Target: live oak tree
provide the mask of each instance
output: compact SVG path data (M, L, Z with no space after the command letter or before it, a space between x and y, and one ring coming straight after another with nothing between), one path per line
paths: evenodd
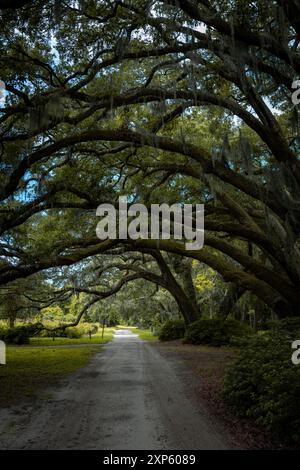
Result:
M6 320L11 328L15 325L16 319L20 319L24 321L33 321L39 319L39 316L42 309L51 309L54 302L61 302L68 296L63 293L56 293L51 285L46 280L45 274L41 273L37 273L34 277L30 277L23 279L18 279L10 283L0 287L0 320Z
M93 305L115 295L125 286L129 283L139 280L146 281L166 290L173 297L182 316L187 324L197 320L201 313L198 307L191 272L191 264L189 261L173 255L171 260L166 258L157 250L143 250L142 254L132 253L115 254L110 256L109 262L101 260L96 266L92 263L86 270L86 276L76 288L76 293L83 293L87 295L87 301L79 311L74 325L77 324ZM66 286L65 291L73 289ZM143 287L142 291L144 296L144 291L148 289ZM126 303L130 303L129 299Z
M98 241L95 235L95 209L102 202L116 203L119 194L128 194L137 201L147 204L155 202L205 203L205 247L199 251L186 251L183 243L175 240L160 240L160 251L199 261L217 270L236 293L251 291L280 316L299 315L300 290L299 253L299 203L300 177L298 108L291 102L292 84L300 72L299 37L300 9L296 2L272 1L131 1L125 2L89 1L12 2L10 8L2 1L1 30L2 54L0 60L1 79L6 85L6 102L0 109L1 136L1 242L0 281L2 285L49 268L72 265L94 256L120 249L139 252L158 249L155 240Z

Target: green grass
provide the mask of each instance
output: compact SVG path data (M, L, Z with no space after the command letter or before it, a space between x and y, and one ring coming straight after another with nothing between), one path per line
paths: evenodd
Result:
M113 334L114 328L105 328L104 332L104 336L102 340L102 332L100 331L92 336L91 340L88 335L83 336L79 339L59 338L54 339L46 337L38 337L30 338L30 346L50 346L71 345L84 344L88 345L99 344L103 344L111 341Z
M12 347L7 347L7 364L0 367L0 404L4 405L8 402L34 396L39 395L44 387L54 383L63 376L73 372L87 364L90 359L99 349L94 347L74 348L50 348L44 349L40 348L20 347Z
M156 341L158 340L157 336L154 336L150 330L146 329L141 329L134 327L126 327L129 329L135 334L139 335L139 336L142 340L149 341Z
M138 334L141 339L148 341L157 341L158 339L158 337L153 335L151 331L150 330L140 329L137 328L132 331L137 334Z

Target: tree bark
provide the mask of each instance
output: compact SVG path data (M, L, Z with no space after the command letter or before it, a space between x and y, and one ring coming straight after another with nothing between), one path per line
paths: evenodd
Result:
M225 319L228 317L232 310L234 306L241 297L244 294L245 290L244 288L233 283L230 283L228 287L227 292L223 299L222 300L219 306L218 316L221 318Z
M191 274L191 261L187 260L186 266L183 267L183 258L180 258L181 268L184 272L184 286L181 286L179 282L176 279L161 253L157 252L153 254L161 270L163 276L168 286L168 289L175 299L187 325L199 319L200 315L199 309L197 305L196 297Z

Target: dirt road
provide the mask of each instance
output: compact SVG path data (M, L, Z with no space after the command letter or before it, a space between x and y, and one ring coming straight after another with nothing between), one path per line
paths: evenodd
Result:
M119 330L115 335L114 340L103 347L101 351L95 355L89 365L66 379L56 390L48 390L47 395L31 404L25 404L0 410L0 449L6 449L171 449L225 449L229 446L221 432L214 427L202 409L185 393L185 388L172 363L161 356L154 346L142 341L128 330Z

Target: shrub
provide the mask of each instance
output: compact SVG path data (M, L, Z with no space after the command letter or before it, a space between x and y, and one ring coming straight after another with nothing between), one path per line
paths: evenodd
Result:
M1 328L0 333L0 339L4 341L8 344L16 344L14 345L29 344L29 338L37 334L41 326L40 324L28 324L26 325L18 326L11 328Z
M1 325L0 328L0 340L4 340L4 339L7 329Z
M70 339L79 339L82 335L82 333L79 328L73 327L68 327L70 328L66 328L64 332L65 337L66 337Z
M16 327L12 328L9 328L5 336L5 340L4 341L9 344L21 345L22 344L28 344L30 336L26 330L22 327Z
M40 336L44 337L57 338L61 338L78 339L84 335L89 335L90 337L98 331L98 325L94 323L80 323L75 327L70 327L63 329L55 329L58 327L57 323L49 322L48 321L47 325L45 321L45 326L50 330L45 330L45 329L41 331Z
M172 340L183 338L183 337L185 333L185 324L183 320L168 320L161 328L158 335L159 340L163 341L167 341Z
M267 324L268 328L274 331L283 332L285 332L293 334L298 331L300 331L300 318L298 317L288 317L280 320L270 321Z
M81 323L76 327L78 331L81 335L89 335L90 337L90 339L92 335L97 333L99 327L98 326L96 323L92 323L84 322L85 323Z
M227 371L224 384L224 396L226 400L237 414L243 417L251 417L275 437L286 443L300 443L300 367L293 364L291 360L292 351L291 344L296 337L285 332L274 331L251 337L240 351L237 358Z
M201 319L188 326L183 342L195 344L206 344L214 346L219 346L231 344L237 342L237 338L244 337L252 333L251 328L247 325L233 319L226 320L218 319Z
M51 326L49 330L45 330L45 329L40 332L39 336L43 337L52 338L66 337L66 333L62 330L57 330L53 328L57 328L55 326ZM49 327L48 325L47 328Z
M71 327L63 329L53 329L57 327L53 326L52 326L50 330L45 330L41 331L40 335L41 337L58 338L62 338L77 339L81 337L83 333L81 332L79 328L73 327Z

